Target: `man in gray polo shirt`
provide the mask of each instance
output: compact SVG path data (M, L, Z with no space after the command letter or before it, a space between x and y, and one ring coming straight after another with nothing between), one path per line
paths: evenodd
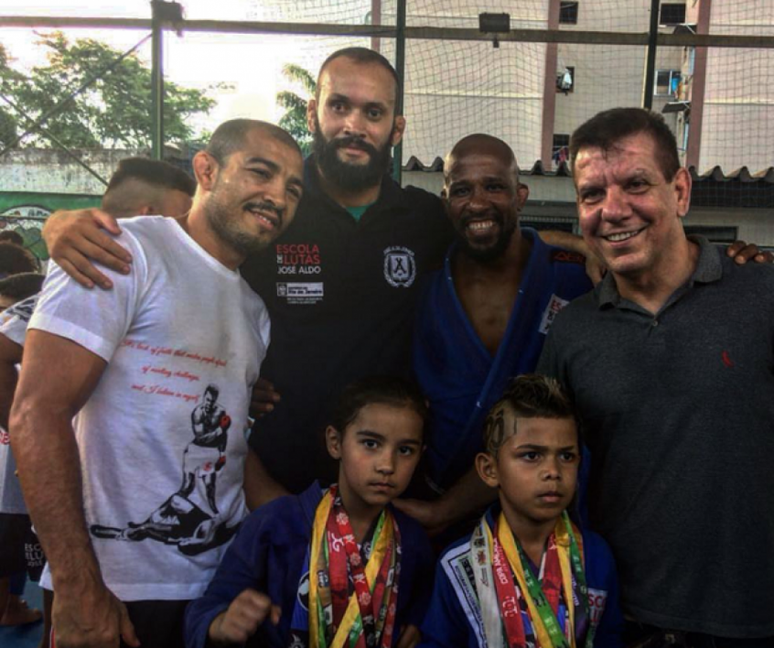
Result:
M681 220L690 206L691 177L680 165L674 138L660 116L640 109L615 109L598 114L573 133L570 149L581 229L590 248L611 270L595 290L562 310L551 328L538 370L561 379L578 405L593 460L589 500L592 523L611 544L620 570L624 608L639 624L632 631L643 634L670 631L686 646L774 646L774 562L769 559L774 545L774 353L774 267L756 264L740 266L701 238L686 237Z

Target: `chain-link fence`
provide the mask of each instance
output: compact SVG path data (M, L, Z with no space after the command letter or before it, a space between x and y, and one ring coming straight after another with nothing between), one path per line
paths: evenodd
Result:
M150 151L155 127L151 114L156 108L151 67L161 71L166 82L164 108L164 156L185 165L202 140L224 119L245 115L282 123L301 141L307 140L303 105L311 95L319 65L334 50L354 44L377 49L396 65L403 80L403 111L409 124L399 156L408 181L435 187L438 179L417 178L419 174L437 174L439 161L460 137L473 132L487 132L507 140L534 184L530 217L566 227L573 217L571 182L565 164L570 133L598 110L623 105L647 105L662 113L677 137L683 162L695 171L693 226L745 235L774 245L769 219L774 215L774 3L751 0L578 0L488 0L487 4L461 0L234 0L181 0L183 22L152 22L151 3L93 7L73 17L65 0L49 0L52 6L36 15L22 4L0 17L0 143L4 152L0 159L0 220L15 228L14 208L50 209L96 203L117 159L125 149ZM502 21L502 32L480 31L482 14ZM162 46L155 58L150 37L154 25L160 33Z

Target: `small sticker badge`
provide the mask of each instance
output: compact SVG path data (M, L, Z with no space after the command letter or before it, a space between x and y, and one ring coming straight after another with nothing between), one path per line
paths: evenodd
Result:
M569 302L569 301L552 294L552 295L544 312L539 329L539 332L543 334L547 334L556 316Z

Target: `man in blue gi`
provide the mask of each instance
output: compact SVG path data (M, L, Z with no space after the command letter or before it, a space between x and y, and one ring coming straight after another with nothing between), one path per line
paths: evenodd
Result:
M470 516L497 497L476 475L472 460L482 450L481 429L486 413L501 395L509 377L534 371L544 340L555 314L569 301L591 289L591 283L586 274L584 257L545 244L533 229L519 228L518 217L529 195L528 187L518 181L519 169L513 152L504 141L482 134L464 137L449 154L444 165L443 201L457 238L447 253L443 269L432 275L419 307L414 339L414 370L431 405L430 430L427 452L426 481L441 497L434 502L398 501L398 505L421 521L429 530L438 530Z

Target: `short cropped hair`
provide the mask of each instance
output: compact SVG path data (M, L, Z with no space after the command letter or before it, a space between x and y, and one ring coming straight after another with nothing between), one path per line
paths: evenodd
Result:
M17 232L13 230L5 230L0 233L0 242L6 242L14 244L18 246L24 246L24 240L22 236Z
M0 296L6 297L12 299L17 302L32 296L40 292L45 276L37 273L28 272L10 276L0 280Z
M102 199L102 208L115 217L132 216L140 213L144 205L161 200L160 195L166 191L174 189L193 197L196 189L196 181L182 169L167 162L138 157L121 159L111 178ZM146 186L149 190L139 191L132 181L139 182Z
M317 80L316 98L319 99L320 81L325 68L333 61L339 58L344 57L360 65L375 64L381 66L391 74L395 84L395 96L396 102L399 93L400 83L398 75L395 69L389 61L380 53L364 47L348 47L336 51L329 56L323 63L320 69Z
M227 121L218 126L212 135L205 151L215 159L219 166L223 166L230 155L241 149L249 132L255 129L262 130L269 136L296 150L301 155L301 150L298 144L288 132L273 124L257 120L240 118Z
M170 163L164 161L138 157L129 157L121 160L111 178L105 193L112 191L128 179L136 179L149 184L180 191L190 196L194 195L196 188L196 181L182 169Z
M22 273L35 272L40 268L37 259L31 252L10 242L0 242L0 279L13 275Z
M573 167L578 154L584 148L599 148L606 152L610 151L623 139L643 133L651 137L655 144L657 160L665 180L671 182L680 167L676 138L660 114L640 108L613 108L599 113L578 127L571 136L569 147L571 167Z
M571 418L577 421L576 411L560 384L553 378L535 374L525 374L512 380L501 397L491 408L484 425L483 436L484 447L488 453L495 457L506 439L511 435L507 433L501 414L504 408L515 418L543 418L556 419Z
M330 420L330 425L343 435L345 428L354 421L362 408L370 404L380 404L398 407L408 407L416 412L424 423L427 419L428 408L425 398L419 388L414 382L394 376L369 376L353 382L344 388L337 402Z

